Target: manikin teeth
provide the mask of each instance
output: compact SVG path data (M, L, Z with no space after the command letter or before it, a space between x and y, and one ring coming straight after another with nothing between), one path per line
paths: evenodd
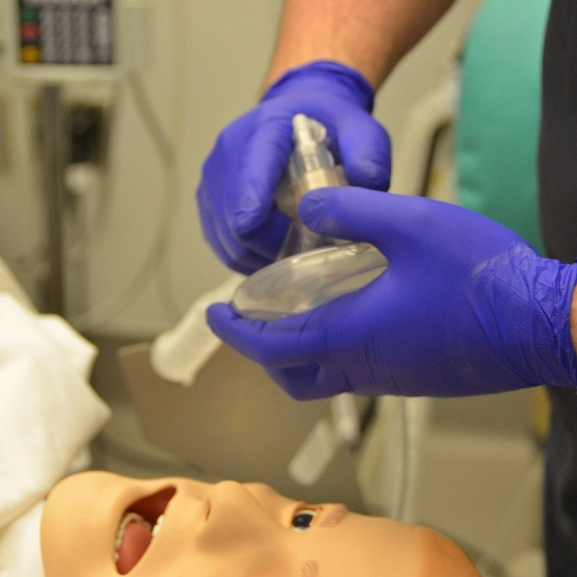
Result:
M164 515L159 516L154 526L153 526L140 515L133 512L127 512L124 516L119 526L115 540L115 549L117 550L121 545L127 525L131 522L135 522L149 530L154 538L157 535L164 520Z
M121 546L124 535L126 528L130 522L135 522L151 531L152 531L151 525L140 515L136 513L132 512L127 512L124 516L119 526L115 540L115 550L117 551Z
M134 522L144 527L151 532L152 538L156 537L164 520L164 515L159 516L154 526L151 525L145 518L138 514L133 512L127 512L124 516L120 523L115 540L114 562L116 563L119 557L118 552L123 540L126 529L129 523Z
M156 523L152 529L151 534L152 532L152 537L155 537L160 529L161 526L164 520L164 515L160 515L157 520Z

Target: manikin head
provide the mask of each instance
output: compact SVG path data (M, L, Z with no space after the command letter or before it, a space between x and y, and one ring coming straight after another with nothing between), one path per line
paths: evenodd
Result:
M120 574L139 577L480 577L466 555L450 540L427 528L409 525L383 518L355 514L338 504L309 505L282 497L266 485L225 481L214 485L181 478L135 480L104 472L86 472L63 479L49 494L44 513L41 532L43 559L46 577L116 577Z

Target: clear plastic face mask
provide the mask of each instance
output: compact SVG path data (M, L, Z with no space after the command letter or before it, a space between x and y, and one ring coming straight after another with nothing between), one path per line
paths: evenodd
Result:
M287 178L277 193L277 204L292 220L276 262L256 272L243 281L232 297L231 305L243 317L268 321L309 311L335 298L362 288L383 273L389 267L386 258L372 245L365 243L353 243L316 234L305 227L300 220L296 210L301 197L308 191L327 186L342 186L348 184L342 168L336 165L327 145L326 129L323 125L299 113L293 119L293 137L295 147L289 161Z

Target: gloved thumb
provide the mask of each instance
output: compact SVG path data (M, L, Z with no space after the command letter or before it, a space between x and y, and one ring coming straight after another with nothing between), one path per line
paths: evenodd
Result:
M309 192L301 200L299 207L299 214L303 223L313 231L326 236L354 241L369 242L381 250L397 237L391 228L398 229L394 214L398 213L395 200L391 194L349 186L350 187L329 187Z

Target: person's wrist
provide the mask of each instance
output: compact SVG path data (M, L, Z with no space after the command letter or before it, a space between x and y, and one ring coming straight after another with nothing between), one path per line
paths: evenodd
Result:
M577 354L577 286L576 284L573 290L570 311L570 332L574 350Z
M566 385L577 386L577 263L571 264L563 264L556 261L559 273L552 288L551 298L558 303L557 311L553 308L550 318L551 323L557 327L556 334L555 347L560 364L565 368L568 378ZM560 384L562 383L551 382L547 384Z
M368 112L373 112L375 90L369 82L361 73L354 69L338 62L329 60L319 60L304 65L289 69L265 90L260 100L263 102L292 91L314 88L316 92L321 93L334 94L358 104Z

